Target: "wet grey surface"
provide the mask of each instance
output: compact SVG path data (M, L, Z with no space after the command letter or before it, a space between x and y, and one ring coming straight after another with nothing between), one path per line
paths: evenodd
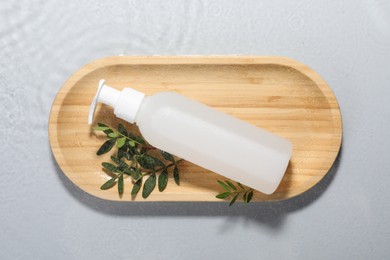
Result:
M389 85L390 77L390 3L386 1L221 1L23 1L0 1L0 159L0 259L251 259L386 259L390 253L388 243L390 236L389 211L390 162L388 153L390 126ZM333 169L319 185L301 196L287 201L274 203L256 203L228 208L226 203L117 203L104 201L93 197L76 188L61 172L51 154L47 128L50 107L55 95L66 79L83 65L97 58L121 55L223 55L227 54L288 56L307 64L323 76L332 88L341 106L344 128L343 149Z

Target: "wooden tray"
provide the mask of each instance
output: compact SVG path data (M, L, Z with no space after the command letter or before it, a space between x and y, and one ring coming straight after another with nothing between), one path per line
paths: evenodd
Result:
M98 81L103 77L110 86L120 89L130 86L148 94L163 91L175 91L258 126L290 139L293 144L293 153L289 166L280 186L274 194L268 195L256 192L252 201L266 201L287 199L307 191L325 176L334 162L340 148L342 136L342 126L340 110L336 99L330 88L320 76L305 65L283 57L237 57L233 56L221 57L135 57L105 57L83 67L68 79L55 98L50 114L49 131L51 148L59 166L68 178L81 189L95 196L110 200L131 201L130 192L131 188L130 179L125 179L125 193L120 199L116 188L104 191L98 189L108 178L101 168L101 161L109 161L109 155L97 157L96 152L103 141L102 137L92 131L87 122L89 107L97 89ZM160 193L156 187L148 199L144 199L138 194L135 201L221 201L214 196L222 191L216 181L223 177L185 161L181 166L181 185L178 186L170 179L166 190ZM95 122L103 122L116 126L118 122L124 122L114 117L111 109L99 105L95 114Z

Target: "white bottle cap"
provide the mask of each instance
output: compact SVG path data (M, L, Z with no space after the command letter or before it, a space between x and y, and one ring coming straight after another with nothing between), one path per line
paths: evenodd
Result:
M98 102L101 102L114 108L114 113L117 117L125 120L131 123L135 123L135 118L137 113L145 94L136 90L130 88L126 88L120 91L109 86L105 84L105 80L103 78L99 83L97 92L91 104L88 119L88 124L92 124L93 119L95 110Z

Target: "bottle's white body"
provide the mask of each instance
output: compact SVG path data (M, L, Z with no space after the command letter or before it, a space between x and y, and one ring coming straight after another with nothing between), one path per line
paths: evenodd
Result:
M135 117L135 121L145 139L153 146L232 179L267 194L273 193L279 184L284 174L291 156L292 146L288 140L277 136L255 126L173 92L162 92L152 96L148 96L144 98Z

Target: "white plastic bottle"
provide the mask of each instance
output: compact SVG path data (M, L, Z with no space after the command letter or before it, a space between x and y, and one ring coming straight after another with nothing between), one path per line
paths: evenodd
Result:
M99 88L91 107L88 124L92 124L93 114L98 101L113 107L116 116L129 122L137 124L142 135L151 145L205 168L267 194L273 193L278 186L285 172L292 153L292 145L290 141L257 127L200 103L173 92L162 92L149 96L130 88L119 91L104 84L104 79L99 82Z

